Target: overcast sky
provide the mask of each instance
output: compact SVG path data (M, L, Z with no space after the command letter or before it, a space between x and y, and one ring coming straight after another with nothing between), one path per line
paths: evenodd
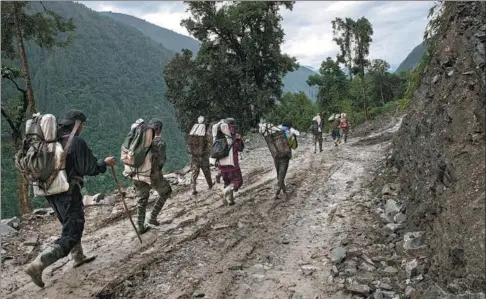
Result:
M428 9L433 6L433 1L296 1L293 11L282 11L283 19L283 26L286 36L282 48L284 52L296 57L301 65L310 66L318 70L322 61L328 56L335 57L338 49L332 39L332 30L331 21L337 17L350 17L355 19L364 16L372 23L374 32L372 45L370 51L370 58L379 58L387 60L394 69L401 63L414 47L421 43L427 21ZM113 1L84 1L80 2L96 11L109 11L129 14L145 20L149 22L185 35L189 35L185 28L180 26L180 21L190 15L186 11L186 5L181 1L147 2Z

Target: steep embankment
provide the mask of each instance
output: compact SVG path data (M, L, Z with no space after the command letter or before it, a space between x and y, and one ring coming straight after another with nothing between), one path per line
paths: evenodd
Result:
M428 248L426 258L431 262L427 276L452 292L468 290L486 290L485 259L485 77L486 2L446 2L444 13L441 18L441 26L437 35L437 44L430 54L430 61L412 103L412 109L404 121L403 126L394 142L393 165L398 168L398 181L402 187L402 196L408 218L406 224L408 231L425 231L423 244Z

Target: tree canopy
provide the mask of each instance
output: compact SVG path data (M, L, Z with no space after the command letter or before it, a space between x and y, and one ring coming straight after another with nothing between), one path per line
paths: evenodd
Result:
M282 53L280 47L283 42L284 34L281 24L282 17L279 12L281 8L292 9L293 2L268 1L270 2L233 2L229 3L207 2L187 2L191 17L180 22L201 44L201 48L195 57L191 57L191 53L187 51L181 54L177 54L164 71L165 79L168 88L167 97L175 106L183 128L188 130L196 115L204 115L211 119L230 116L236 118L243 131L257 124L261 116L271 109L281 97L282 89L282 76L297 68L296 59Z

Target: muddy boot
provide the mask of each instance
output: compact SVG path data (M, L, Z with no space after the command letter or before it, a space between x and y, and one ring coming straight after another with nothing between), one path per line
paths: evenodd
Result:
M216 183L220 184L221 183L221 179L222 175L220 171L216 176Z
M193 189L192 194L192 195L196 195L198 193L196 189L196 185L195 181L192 185L192 191Z
M212 182L208 183L208 189L211 190L215 184L215 182L211 181Z
M137 206L138 219L137 220L137 229L139 233L139 234L143 234L149 230L149 226L148 228L145 224L146 211L146 207L144 206Z
M226 188L223 188L223 196L222 201L223 205L228 205L228 195L229 191L227 186Z
M57 244L50 245L43 251L38 255L36 259L25 267L24 270L31 278L34 283L39 287L43 288L45 284L42 279L42 273L44 269L58 260L62 257L62 252L61 247Z
M161 224L157 221L157 217L160 212L162 209L168 197L169 196L160 195L159 199L156 202L154 206L150 215L149 222L147 222L151 225L155 226L159 226Z
M234 197L234 189L232 185L228 186L228 193L227 198L229 199L227 199L229 203L230 206L235 204Z
M81 242L80 240L71 251L70 254L74 262L74 263L73 267L76 268L82 265L93 261L96 259L96 255L95 255L88 257L84 254Z

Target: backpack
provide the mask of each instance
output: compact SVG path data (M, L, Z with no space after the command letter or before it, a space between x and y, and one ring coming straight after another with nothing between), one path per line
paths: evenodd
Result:
M295 135L291 135L288 140L288 141L290 148L295 150L298 146L297 137L296 139Z
M145 143L146 133L150 128L143 119L138 119L132 126L131 130L127 135L121 147L121 160L123 164L131 167L136 168L140 167L143 163L151 147L151 145L146 146Z
M34 185L34 191L35 195L52 195L68 191L69 187L65 170L65 161L73 138L81 122L76 122L64 149L58 141L57 130L57 124L55 116L51 114L44 114L36 113L32 118L27 121L25 135L21 147L14 157L15 165L29 184Z
M206 135L197 135L197 130L201 124L196 124L191 131L188 137L188 142L187 149L188 153L194 156L200 157L204 155L205 150L207 143L207 139Z
M217 124L218 128L217 129L217 134L213 142L211 152L211 158L218 160L222 158L227 157L230 153L231 146L229 146L226 136L222 131L220 125L221 127L221 123Z
M348 127L348 123L346 119L342 119L341 122L341 128L347 128Z

